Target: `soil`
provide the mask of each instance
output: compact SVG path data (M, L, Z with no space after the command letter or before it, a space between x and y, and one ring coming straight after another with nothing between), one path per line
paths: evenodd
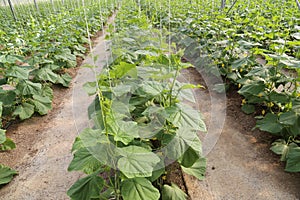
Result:
M235 200L245 200L249 199L264 200L284 199L289 200L300 199L300 173L293 174L284 172L284 164L279 161L279 157L275 155L269 150L271 143L275 138L266 133L257 130L251 131L255 124L253 116L242 113L240 108L241 98L232 87L227 95L213 92L209 81L205 78L206 74L190 68L183 71L180 79L203 85L207 88L194 90L198 104L191 104L200 109L208 127L208 132L199 134L203 141L203 153L208 159L207 173L205 181L199 181L189 175L183 175L177 164L168 166L167 182L174 182L189 194L190 199L197 200L201 199L206 200L214 199ZM66 192L74 182L83 175L77 172L67 172L67 168L72 158L71 148L76 136L84 127L89 126L87 119L87 108L93 98L86 95L82 88L83 83L94 80L94 72L87 68L71 69L74 78L70 90L54 85L54 95L53 110L46 116L36 116L28 120L12 124L7 131L8 136L16 142L17 148L12 151L0 153L0 162L19 171L19 175L14 178L12 182L0 189L0 200L63 200L68 199ZM92 52L100 57L95 63L91 57L87 57L82 64L95 64L99 67L96 71L100 70L108 56L107 45L102 34L97 40L97 44Z
M279 161L279 157L270 151L271 143L277 138L267 133L252 128L255 126L255 120L253 115L246 115L241 110L241 104L242 100L237 92L236 88L230 88L226 96L226 103L222 103L226 108L225 123L221 130L217 130L220 134L215 145L211 148L207 148L204 139L203 148L212 150L205 152L207 159L207 168L206 179L203 181L199 181L188 175L183 175L190 197L195 200L201 199L232 200L239 199L248 200L258 199L267 200L284 199L293 200L300 199L300 173L288 173L284 171L284 163ZM221 111L223 106L212 104L212 99L220 95L211 90L199 90L195 92L198 102L199 108L203 114L205 122L208 126L208 134L214 135L216 131L213 127L217 125L212 117L214 114L210 106L217 107ZM186 79L189 79L192 83L202 84L209 88L206 84L205 73L201 71L201 75L196 69L188 69L184 74Z

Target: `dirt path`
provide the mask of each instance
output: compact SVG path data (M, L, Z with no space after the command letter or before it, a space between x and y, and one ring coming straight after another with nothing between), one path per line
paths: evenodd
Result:
M2 163L18 170L19 175L15 177L11 183L3 187L0 191L0 200L60 200L69 199L65 193L70 187L82 174L74 172L67 172L67 168L72 158L71 148L77 134L88 124L87 117L87 108L94 97L88 97L81 87L87 81L91 81L95 80L94 72L90 69L86 68L82 68L78 70L76 78L72 82L70 90L57 87L55 89L54 109L46 116L41 117L37 116L18 124L12 125L7 132L10 137L16 142L17 148L11 152L0 153L0 159ZM91 57L87 57L82 64L87 64L99 66L103 66L107 57L106 42L103 35L96 40L97 44L93 50L93 54L99 56L95 64Z
M218 98L218 94L207 90L197 90L195 93L199 103L199 107L204 116L206 122L208 126L208 134L214 134L218 135L219 130L213 127L215 123L212 117L212 107L216 107L221 112L226 109L226 113L225 124L221 131L221 134L212 150L208 152L207 158L208 162L206 179L203 181L198 181L186 174L184 178L190 195L193 200L198 200L202 199L209 200L282 200L293 200L300 199L300 173L288 173L284 172L284 164L279 161L279 157L275 155L269 150L272 139L275 140L268 133L264 133L257 130L251 130L255 125L254 117L243 114L240 108L241 99L235 91L231 91L227 96L226 108L224 108L222 101L212 106L211 99ZM206 84L195 70L189 70L185 72L185 77L195 84ZM206 145L204 141L204 150Z

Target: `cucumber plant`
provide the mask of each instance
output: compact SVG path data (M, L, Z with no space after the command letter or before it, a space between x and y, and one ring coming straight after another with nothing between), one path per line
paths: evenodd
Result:
M116 20L116 32L111 34L113 56L108 66L103 69L96 82L88 82L83 86L90 95L96 95L95 99L89 108L89 117L94 123L93 127L84 129L75 140L73 147L74 157L68 168L69 171L79 170L85 172L87 176L77 181L68 191L68 195L73 199L122 199L126 200L139 199L155 200L160 199L186 199L187 195L175 184L168 185L164 180L166 172L166 166L174 162L178 162L184 172L192 175L201 180L204 178L206 161L201 154L202 149L200 140L198 136L198 131L206 132L206 127L199 112L190 106L188 102L194 103L192 89L202 86L179 82L176 78L180 75L180 70L192 66L181 62L182 52L170 52L165 38L159 30L152 29L145 14L139 10L134 1L123 3Z

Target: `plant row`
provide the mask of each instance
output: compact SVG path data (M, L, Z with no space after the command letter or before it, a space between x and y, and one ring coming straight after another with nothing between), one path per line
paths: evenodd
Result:
M109 64L105 67L94 82L88 82L83 86L89 95L96 95L95 99L89 107L89 116L94 122L93 127L84 129L77 138L73 146L74 157L68 168L69 171L83 171L87 175L80 179L69 189L67 194L74 200L93 199L157 200L186 199L187 195L175 184L166 182L167 166L175 162L179 163L183 171L194 176L199 179L203 179L205 172L206 160L201 156L202 146L198 135L199 131L206 132L206 127L199 112L186 102L195 103L192 89L202 87L192 84L180 82L176 79L180 74L180 70L192 66L181 62L182 52L176 52L174 45L168 45L165 33L153 28L145 13L140 11L135 1L127 1L122 3L116 19L115 31L110 34L112 54Z
M278 139L272 145L271 150L277 154L281 155L281 160L286 162L286 172L300 172L300 166L300 98L299 76L300 72L300 40L300 12L297 12L297 6L295 1L266 1L258 0L245 2L239 0L232 5L228 5L223 9L209 1L170 1L159 1L145 0L141 2L141 7L151 18L156 27L166 27L177 33L175 38L179 45L186 47L185 57L191 56L191 52L198 57L198 65L210 73L216 74L220 73L225 79L226 85L216 85L215 90L221 92L233 85L238 89L238 93L243 97L241 109L246 113L255 115L257 119L256 128L271 133Z
M53 91L50 85L57 84L68 87L72 77L67 72L67 68L76 67L76 57L83 57L87 50L85 46L90 42L88 39L88 31L92 34L101 29L108 16L112 14L114 7L114 1L108 1L100 4L92 1L87 1L85 6L81 5L70 8L72 1L65 2L64 7L56 8L55 12L45 3L39 3L39 10L32 10L32 5L20 5L14 7L17 16L17 20L11 17L10 9L7 7L0 7L0 21L1 25L0 34L0 151L10 150L16 147L14 142L5 135L6 129L10 124L12 120L17 119L23 120L29 118L36 113L43 115L47 114L52 108ZM10 169L3 167L0 171L0 184L8 183L14 171L8 174L9 178L5 179L5 174Z

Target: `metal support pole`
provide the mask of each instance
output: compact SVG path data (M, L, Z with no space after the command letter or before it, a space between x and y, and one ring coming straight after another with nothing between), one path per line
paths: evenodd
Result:
M34 0L34 4L37 11L38 12L39 12L39 8L37 4L36 0Z
M239 0L235 0L234 2L229 9L226 14L227 15L231 10L237 2Z
M17 20L14 10L13 6L11 2L11 0L8 0L8 1L10 8L10 9L12 13L12 15L15 21Z
M223 10L225 8L226 4L226 0L221 0L221 10Z
M296 0L297 5L299 10L300 10L300 4L298 0Z

